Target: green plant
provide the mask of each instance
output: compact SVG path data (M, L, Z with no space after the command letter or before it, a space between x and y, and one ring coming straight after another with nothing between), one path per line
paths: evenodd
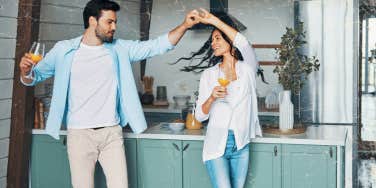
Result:
M311 72L319 70L319 60L315 56L309 57L305 55L301 52L301 48L306 44L305 37L305 32L303 26L303 22L299 22L296 28L286 28L286 32L281 38L281 48L276 49L280 63L280 64L276 66L273 72L278 74L278 80L285 90L290 90L295 93L299 93L299 92L308 76Z

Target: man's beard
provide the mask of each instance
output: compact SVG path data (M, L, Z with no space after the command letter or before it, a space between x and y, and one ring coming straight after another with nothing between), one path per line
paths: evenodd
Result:
M102 42L111 43L112 43L113 39L113 35L109 37L107 36L99 30L99 28L98 26L95 30L96 37L98 37Z

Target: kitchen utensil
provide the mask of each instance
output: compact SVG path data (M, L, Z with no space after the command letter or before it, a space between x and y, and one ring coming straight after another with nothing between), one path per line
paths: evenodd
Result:
M153 77L144 76L143 79L144 90L145 92L141 97L141 103L145 105L149 105L153 104L154 98L152 87L153 85Z
M166 101L167 99L167 93L166 86L157 86L157 95L156 100L161 101Z

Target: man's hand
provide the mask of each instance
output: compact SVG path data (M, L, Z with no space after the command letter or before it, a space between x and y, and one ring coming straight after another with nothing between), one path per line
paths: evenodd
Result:
M199 15L198 20L200 22L204 24L209 24L214 25L217 20L218 22L218 18L206 10L202 8L200 8L200 11L198 15Z
M27 75L29 75L31 70L34 63L35 62L31 59L31 55L27 53L25 53L25 54L21 59L20 64L19 62L20 72L21 78L23 82L28 84L32 83L33 79L27 77Z
M172 45L176 45L180 40L187 30L197 23L199 23L199 13L197 10L193 10L186 14L186 16L184 22L172 30L170 31L168 36L169 40Z
M25 76L29 74L31 70L31 68L34 63L31 58L31 55L27 53L24 53L26 54L22 57L19 65L22 77L23 76Z
M186 28L190 28L194 25L198 23L199 23L199 18L198 20L199 14L199 12L198 11L194 9L195 10L190 11L186 16L183 24Z

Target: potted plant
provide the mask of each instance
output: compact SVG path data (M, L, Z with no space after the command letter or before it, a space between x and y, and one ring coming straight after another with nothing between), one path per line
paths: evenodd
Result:
M273 72L278 74L278 82L282 85L284 90L280 94L280 111L279 126L281 130L292 129L294 121L293 114L293 105L291 101L291 91L295 94L299 93L303 85L309 74L313 71L319 70L319 60L315 56L309 57L302 53L302 47L306 44L305 37L305 32L303 26L303 22L299 22L295 28L286 28L286 32L281 38L281 47L276 50L280 64L277 65L273 71Z

